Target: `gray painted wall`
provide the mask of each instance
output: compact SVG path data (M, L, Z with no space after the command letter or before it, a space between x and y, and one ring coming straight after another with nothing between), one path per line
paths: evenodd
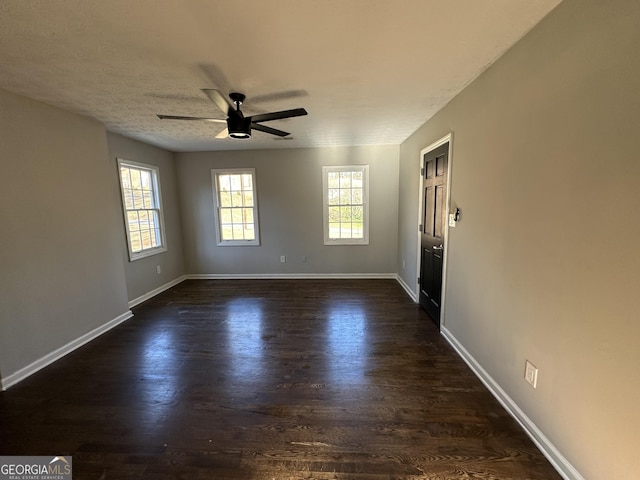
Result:
M640 54L640 3L634 0L596 1L566 0L522 40L401 146L400 177L399 262L406 257L408 269L397 268L410 286L415 275L417 237L415 230L418 209L417 168L420 149L453 131L452 206L463 210L459 226L449 230L448 269L444 325L586 479L625 479L634 476L640 433L640 347L640 254L640 224L635 210L640 203ZM539 368L538 388L534 390L522 378L527 357Z
M0 215L0 377L5 378L79 337L128 312L123 263L120 253L121 222L111 180L113 169L108 157L105 129L102 125L94 121L0 90Z
M117 164L117 158L149 164L159 167L159 172L167 247L165 252L133 261L129 260L121 201L119 200L120 218L119 230L121 234L120 251L125 268L126 282L129 302L137 299L179 278L185 274L182 240L182 229L179 210L179 202L177 189L175 163L173 153L109 132L107 137L111 167L112 188L119 199L120 193ZM160 266L161 274L157 274L157 266Z
M177 165L187 273L198 274L389 273L395 273L397 249L398 181L398 146L264 150L224 152L177 153ZM323 245L322 184L321 169L323 165L342 165L347 164L369 164L370 188L370 244L365 246L327 246ZM254 167L256 171L261 237L261 246L221 247L216 245L216 237L211 168ZM281 254L287 257L286 263L280 263Z

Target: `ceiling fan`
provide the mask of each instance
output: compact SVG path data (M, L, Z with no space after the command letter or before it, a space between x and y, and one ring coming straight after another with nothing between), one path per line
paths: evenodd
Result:
M229 94L230 101L226 99L219 90L213 89L203 89L203 91L221 110L227 112L227 119L222 119L201 117L197 117L166 115L157 115L159 119L202 121L221 123L226 123L228 136L232 138L244 139L250 138L252 129L260 131L281 137L289 136L289 133L284 131L263 125L260 122L307 115L307 111L303 108L299 108L269 113L261 114L245 117L240 108L246 97L243 93L233 92Z

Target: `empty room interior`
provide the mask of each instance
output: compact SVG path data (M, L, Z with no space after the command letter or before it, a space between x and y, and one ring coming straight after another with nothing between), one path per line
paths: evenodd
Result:
M458 478L612 480L636 478L635 456L640 440L640 222L633 209L640 205L640 3L635 0L327 1L165 1L3 0L0 13L0 456L63 455L73 459L74 478L181 478L454 479Z

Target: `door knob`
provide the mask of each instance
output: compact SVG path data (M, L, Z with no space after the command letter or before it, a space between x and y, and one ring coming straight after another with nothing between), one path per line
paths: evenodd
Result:
M432 250L443 250L443 246L442 244L438 246L433 245L435 246L431 247L434 249Z

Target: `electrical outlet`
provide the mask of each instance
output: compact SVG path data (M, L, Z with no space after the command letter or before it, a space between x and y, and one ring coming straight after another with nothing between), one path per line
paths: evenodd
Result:
M286 257L287 256L284 255L280 256L280 261L281 263L285 263L286 261Z
M156 268L157 274L160 274L161 272L161 267L159 264Z
M535 388L537 387L538 371L537 367L530 362L531 361L526 360L525 369L525 380Z

